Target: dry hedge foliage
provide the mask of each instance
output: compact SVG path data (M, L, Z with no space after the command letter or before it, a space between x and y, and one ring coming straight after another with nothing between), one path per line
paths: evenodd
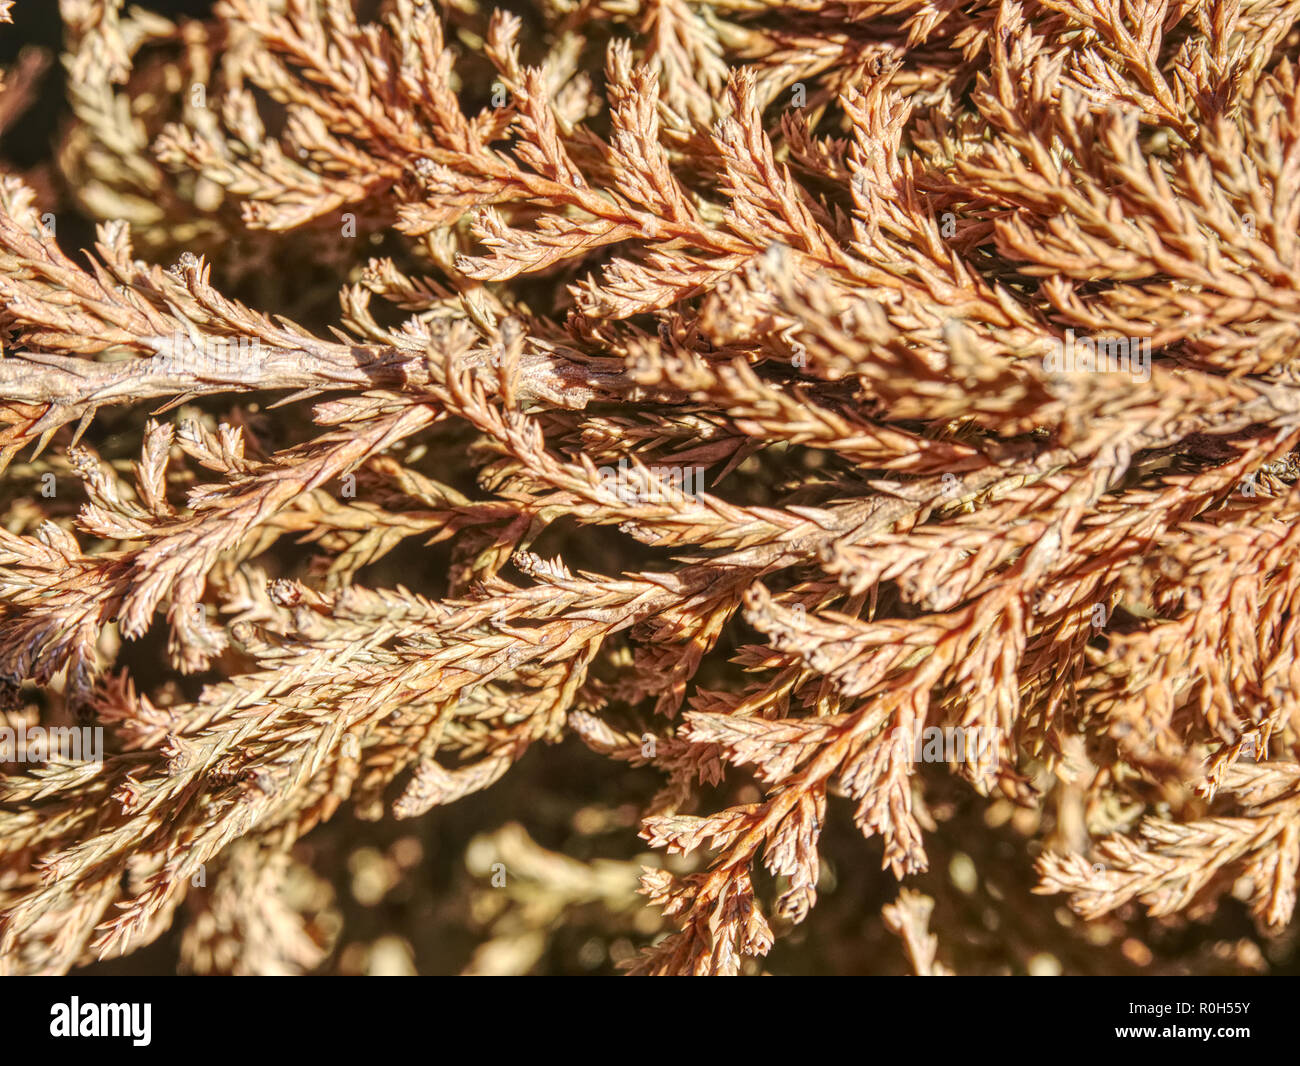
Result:
M292 845L346 803L363 819L412 818L494 784L531 748L572 734L602 756L660 773L640 834L669 857L640 886L676 929L632 960L638 973L738 973L815 907L827 810L843 803L900 880L927 869L927 747L911 737L980 738L980 758L935 754L978 795L1054 814L1037 874L1081 914L1209 912L1235 894L1266 932L1292 922L1300 863L1300 493L1300 361L1300 6L1275 0L549 0L495 12L470 1L220 0L210 18L174 21L109 0L62 0L71 120L49 165L0 175L0 507L0 660L7 724L102 726L105 758L11 759L0 776L0 969L51 973L134 949L164 932L196 880L226 885L194 917L185 947L197 969L295 970L317 951L281 890ZM906 890L885 914L919 973L945 973L925 898ZM3 83L0 130L32 102L45 60L26 53ZM82 255L47 206L57 188L100 227Z

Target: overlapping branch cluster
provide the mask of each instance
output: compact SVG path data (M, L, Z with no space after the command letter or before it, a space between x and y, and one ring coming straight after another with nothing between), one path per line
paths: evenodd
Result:
M0 183L0 453L8 465L0 543L0 673L15 686L5 718L31 720L21 683L48 687L46 711L105 726L112 751L103 763L14 764L0 779L0 966L54 972L145 943L167 927L201 868L232 869L220 928L243 930L287 966L310 955L290 917L259 918L288 846L347 802L365 817L413 817L493 784L530 748L573 733L597 752L664 775L641 832L655 848L710 853L696 873L647 872L642 890L681 930L645 951L639 972L733 973L814 907L827 808L844 803L900 879L926 868L924 779L907 736L935 725L993 736L993 759L950 766L977 791L1049 808L1067 791L1084 805L1083 829L1040 859L1042 882L1091 916L1137 901L1161 915L1237 890L1266 928L1292 920L1300 858L1300 502L1293 487L1300 434L1300 83L1286 52L1297 11L1273 0L1047 2L556 0L515 13L394 0L365 24L346 0L222 0L212 21L177 25L109 0L64 0L73 116L58 161L82 212L103 219L89 260L62 250L30 185L12 173ZM1074 334L1151 345L1150 375L1058 371L1043 355ZM170 681L146 688L123 665L134 641L165 640ZM893 915L922 971L943 972L910 901ZM754 803L719 807L713 785L750 776L762 785ZM425 560L400 583L377 581L385 556ZM30 86L19 70L0 96L0 127ZM134 459L96 429L107 421L131 437ZM703 468L702 492L672 475ZM68 489L41 498L43 472Z

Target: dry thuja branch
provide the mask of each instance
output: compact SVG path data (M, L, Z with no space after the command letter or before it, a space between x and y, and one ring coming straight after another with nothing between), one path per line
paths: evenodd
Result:
M1067 892L1081 916L1202 914L1244 899L1264 935L1293 922L1299 871L1300 367L1300 79L1284 48L1300 10L1283 3L850 2L564 1L508 12L411 0L221 0L207 19L172 20L110 0L63 0L70 96L56 159L71 205L97 225L89 250L68 247L40 193L9 167L0 176L0 675L6 687L0 745L0 971L56 973L147 944L185 913L184 962L194 972L300 972L320 964L319 897L290 849L345 805L363 819L413 818L503 781L525 754L572 736L601 757L660 775L639 830L669 861L646 867L639 889L673 926L628 963L639 973L737 974L811 913L823 887L827 824L842 806L895 878L923 875L948 788L1024 811L1058 814L1037 864L1041 892ZM546 945L526 915L548 924L578 902L626 912L627 864L573 861L512 830L492 843L536 880L468 969L528 968ZM884 913L917 974L952 972L930 897L905 887ZM0 134L33 100L40 63L29 55L0 86ZM53 744L82 734L103 738L95 758Z

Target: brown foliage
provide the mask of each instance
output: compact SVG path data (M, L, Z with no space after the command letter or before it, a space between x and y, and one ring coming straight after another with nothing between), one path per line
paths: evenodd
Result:
M1295 490L1300 401L1292 360L1300 302L1300 77L1283 50L1298 13L1270 0L1066 2L552 0L520 14L393 0L365 24L347 0L221 0L212 20L176 23L108 0L63 0L73 121L62 133L56 166L76 210L102 220L88 258L60 247L36 175L0 175L0 458L7 467L0 532L0 674L14 687L0 722L103 727L105 759L12 760L0 775L0 969L51 973L130 950L164 931L201 871L227 879L195 915L184 949L196 968L267 972L309 967L317 955L292 907L277 898L292 844L347 802L364 818L412 818L494 784L531 748L572 734L603 756L663 774L641 830L652 847L711 858L646 870L641 890L677 927L634 962L640 973L736 973L815 906L827 812L846 802L897 878L926 870L927 800L916 735L937 728L981 738L983 758L948 758L969 789L1031 809L1080 808L1038 861L1042 885L1093 918L1135 901L1161 916L1237 893L1266 931L1293 920L1300 855L1300 501ZM919 973L945 973L925 898L906 890L885 914ZM0 88L0 131L31 99L42 61L28 56ZM757 781L747 802L715 785ZM166 649L147 669L133 646Z

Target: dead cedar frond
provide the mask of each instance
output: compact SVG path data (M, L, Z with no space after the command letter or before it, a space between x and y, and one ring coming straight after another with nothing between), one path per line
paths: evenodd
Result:
M302 972L323 957L305 915L326 906L288 852L346 803L364 817L411 818L497 783L528 750L572 734L600 755L663 774L640 830L652 848L711 857L646 869L639 888L676 929L629 963L639 973L736 974L817 903L828 812L844 799L897 878L927 870L933 761L981 796L1074 817L1038 861L1042 892L1065 892L1087 918L1137 903L1162 916L1239 894L1265 931L1293 922L1300 865L1300 497L1295 488L1300 437L1300 78L1284 47L1300 11L1282 4L688 2L537 4L542 36L524 41L518 15L394 0L366 24L346 0L222 0L210 20L173 22L112 0L64 0L71 115L55 159L74 209L99 221L93 251L74 256L55 232L61 207L9 168L0 177L0 675L10 689L0 728L0 972L51 973L129 951L162 933L198 885L183 951L194 972ZM628 887L628 866L576 863L513 830L486 844L534 871L548 916ZM945 974L927 898L906 888L884 912L918 974ZM506 916L470 969L531 966L546 943ZM37 97L42 58L27 53L0 86L0 133ZM104 735L98 757L48 750L80 729Z

